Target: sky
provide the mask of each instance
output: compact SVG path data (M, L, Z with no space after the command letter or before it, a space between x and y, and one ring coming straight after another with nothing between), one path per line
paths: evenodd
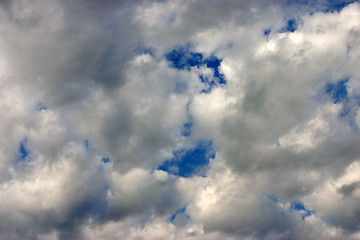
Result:
M306 239L331 240L360 240L360 2L347 0L222 0L138 0L134 1L90 0L10 0L0 2L0 239L67 240L113 240L117 239L146 240L178 239L185 240L302 240Z

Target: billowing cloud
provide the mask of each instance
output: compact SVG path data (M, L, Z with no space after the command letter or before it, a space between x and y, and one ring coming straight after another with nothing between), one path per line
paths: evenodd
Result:
M0 136L0 239L78 239L297 239L360 239L360 152L359 148L360 104L360 5L358 1L204 1L93 1L22 0L2 2L0 8Z

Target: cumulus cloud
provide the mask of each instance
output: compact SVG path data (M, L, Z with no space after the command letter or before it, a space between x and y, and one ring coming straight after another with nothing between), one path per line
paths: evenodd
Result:
M358 1L195 1L64 1L4 1L0 5L0 123L0 239L275 239L360 239L360 169L359 165L360 83L360 5Z

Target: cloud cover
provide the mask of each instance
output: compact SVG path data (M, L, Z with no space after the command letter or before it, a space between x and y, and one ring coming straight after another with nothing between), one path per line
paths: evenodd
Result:
M0 123L0 239L347 239L360 239L360 152L359 148L360 102L360 4L356 1L150 1L3 1L0 6Z

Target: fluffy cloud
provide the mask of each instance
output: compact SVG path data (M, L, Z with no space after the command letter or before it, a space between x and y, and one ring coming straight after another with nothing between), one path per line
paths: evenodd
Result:
M0 6L0 104L2 112L0 119L0 238L9 239L283 239L360 239L359 129L360 63L360 4L355 1L210 1L71 1L21 1L5 1Z

